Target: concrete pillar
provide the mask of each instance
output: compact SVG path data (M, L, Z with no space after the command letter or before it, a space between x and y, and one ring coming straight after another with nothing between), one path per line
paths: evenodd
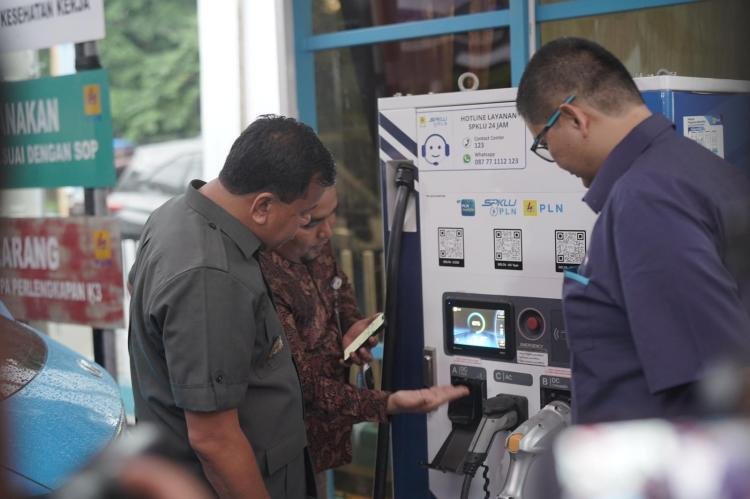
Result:
M200 52L201 122L204 150L204 179L217 177L232 143L244 128L259 115L269 113L296 116L296 92L294 76L293 27L291 0L224 0L220 2L198 0L198 19Z

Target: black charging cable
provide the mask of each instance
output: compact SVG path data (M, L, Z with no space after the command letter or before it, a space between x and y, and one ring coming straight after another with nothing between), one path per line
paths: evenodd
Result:
M418 169L410 162L403 161L396 164L395 183L397 187L392 223L387 245L386 282L384 342L381 389L385 391L393 391L393 369L397 331L396 324L397 309L398 279L403 228L409 196L414 190L414 184ZM385 499L388 467L390 439L390 421L378 424L377 451L373 489L373 499Z

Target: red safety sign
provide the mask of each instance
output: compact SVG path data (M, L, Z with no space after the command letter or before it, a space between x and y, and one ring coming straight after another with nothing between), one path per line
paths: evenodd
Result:
M123 327L123 278L119 229L114 219L103 217L81 217L77 218L0 219L0 298L17 319L83 324L99 328Z

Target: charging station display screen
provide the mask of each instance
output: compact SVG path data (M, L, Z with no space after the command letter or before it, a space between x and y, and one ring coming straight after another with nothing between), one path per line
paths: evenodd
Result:
M474 308L467 308L453 305L452 309L453 317L453 338L454 344L468 346L505 349L506 345L506 323L505 310L486 310Z
M510 305L505 303L485 303L474 301L451 299L446 299L445 306L446 346L449 353L456 353L503 359L508 359L514 356L513 347L513 326L512 309Z

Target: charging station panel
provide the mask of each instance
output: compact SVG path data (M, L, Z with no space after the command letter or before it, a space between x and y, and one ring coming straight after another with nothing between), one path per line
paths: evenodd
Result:
M402 295L412 309L421 310L420 347L433 353L435 384L465 384L471 388L470 398L440 408L424 418L425 433L413 426L401 433L400 426L413 424L413 418L394 418L394 446L398 435L426 435L424 462L430 465L424 488L437 497L460 497L462 477L459 463L478 425L483 401L501 394L521 400L528 414L537 413L542 406L542 376L569 379L567 343L560 301L563 271L582 263L594 215L581 200L585 191L578 179L527 151L533 140L515 107L515 88L380 99L380 132L386 221L390 227L393 197L385 160L410 159L418 168L415 202L408 207L405 225L405 249L419 247L418 258L401 267L411 270L402 280L413 280L417 267L422 280L418 297ZM504 435L495 438L488 458L490 489L496 495L504 480ZM395 452L396 494L415 497L415 487L400 488L398 473L410 466ZM472 485L471 497L484 497L481 480ZM410 469L407 480L421 476L422 470ZM421 358L404 362L420 365ZM554 396L565 400L565 394L555 392Z

